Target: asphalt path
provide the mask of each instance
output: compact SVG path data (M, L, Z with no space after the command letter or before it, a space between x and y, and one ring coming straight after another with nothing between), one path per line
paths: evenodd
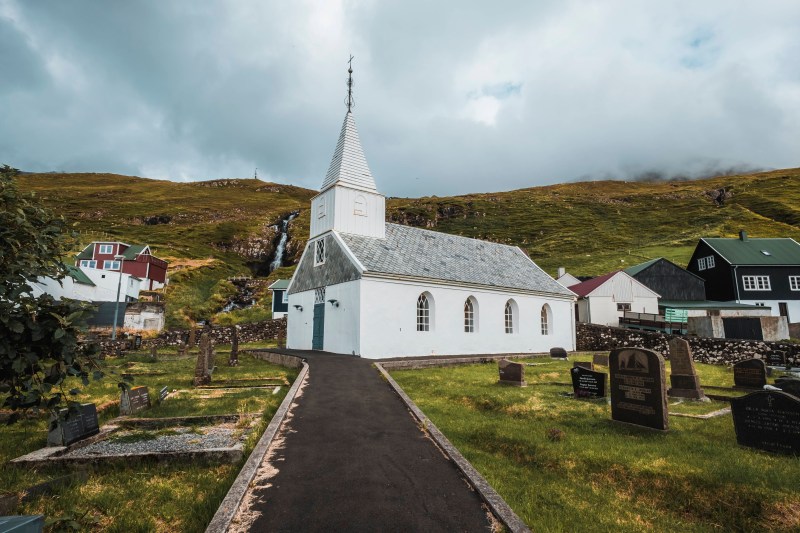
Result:
M292 418L282 432L285 436L285 447L277 452L271 463L278 471L268 486L253 489L253 510L259 513L250 531L490 531L490 521L480 499L453 464L419 428L403 403L369 361L352 356L293 351L292 355L304 356L310 365L306 386L292 411Z

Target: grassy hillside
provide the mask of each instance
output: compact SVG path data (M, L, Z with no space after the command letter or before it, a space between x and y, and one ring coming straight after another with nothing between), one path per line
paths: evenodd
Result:
M734 236L743 228L753 237L791 237L800 240L800 168L754 174L681 182L639 182L605 181L572 183L497 193L474 194L452 197L388 198L387 217L390 221L516 245L524 248L535 261L553 275L560 265L577 275L597 275L662 255L685 266L699 237ZM214 317L227 322L265 317L263 309L217 316L231 289L225 278L259 271L271 255L277 235L274 225L289 213L299 211L300 215L290 224L289 261L297 261L308 237L310 199L316 191L248 179L182 183L106 174L32 174L18 177L22 189L35 191L46 204L76 223L84 242L109 238L151 245L155 254L170 261L172 283L168 292L170 326L189 320ZM725 188L728 196L721 207L716 204L710 192ZM270 278L291 276L291 268L274 273ZM269 306L268 294L258 294L260 306Z

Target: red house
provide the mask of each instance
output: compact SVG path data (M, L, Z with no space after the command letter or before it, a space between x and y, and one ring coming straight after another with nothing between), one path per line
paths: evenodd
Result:
M143 290L153 290L163 287L167 282L167 262L152 256L148 245L131 245L120 242L92 242L77 256L75 265L82 268L88 268L117 271L122 267L122 272L135 276L145 281L142 287ZM122 256L123 260L118 260L117 256Z

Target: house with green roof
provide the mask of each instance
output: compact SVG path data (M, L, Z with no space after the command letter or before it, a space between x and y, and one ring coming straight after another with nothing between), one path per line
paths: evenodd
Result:
M93 242L85 247L76 258L75 266L85 269L120 271L143 280L142 290L154 290L167 285L167 262L152 255L149 245L132 245L116 241L118 242Z
M785 316L788 323L800 322L800 244L792 238L751 238L743 230L737 238L701 238L689 262L688 270L705 280L706 300L727 301L770 308L772 316Z
M276 319L285 317L288 313L288 290L291 280L285 279L278 279L267 288L272 292L272 318Z

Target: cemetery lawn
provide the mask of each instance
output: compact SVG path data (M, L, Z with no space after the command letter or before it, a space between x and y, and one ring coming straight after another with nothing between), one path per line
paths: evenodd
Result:
M576 400L562 394L573 391L569 379L573 360L591 361L591 355L582 354L566 362L537 358L528 361L545 364L525 367L527 388L498 385L497 363L416 370L392 370L392 377L534 531L800 531L800 458L777 455L737 446L731 414L704 420L670 416L668 434L611 422L610 405L602 400ZM696 364L702 385L733 386L732 373L724 367ZM686 401L670 410L695 414L704 414L727 406L727 402L689 405ZM562 430L561 438L547 438L550 429Z
M63 520L62 528L71 520L84 529L102 531L203 531L241 468L244 459L238 464L196 464L186 461L167 463L137 462L126 466L102 465L89 470L76 467L21 467L8 464L9 460L46 446L47 425L43 417L20 421L13 426L0 425L0 497L17 494L34 485L70 475L76 476L47 495L31 497L7 514L45 514L48 519ZM73 398L82 402L92 402L98 405L119 399L118 383L122 372L135 374L133 386L147 385L152 399L157 398L159 389L164 386L173 392L163 404L135 416L164 417L238 413L260 413L264 416L245 442L244 457L248 455L268 424L295 378L297 371L258 360L249 355L240 353L238 367L227 367L230 346L218 346L212 386L226 380L237 385L257 383L257 379L278 378L283 384L276 395L269 389L197 390L191 385L197 352L183 358L162 354L154 363L144 352L121 358L109 358L102 362L105 379L92 382ZM100 415L101 425L118 415L118 406L111 406ZM240 351L253 346L241 344ZM71 383L65 389L80 385ZM169 431L160 428L153 433Z

